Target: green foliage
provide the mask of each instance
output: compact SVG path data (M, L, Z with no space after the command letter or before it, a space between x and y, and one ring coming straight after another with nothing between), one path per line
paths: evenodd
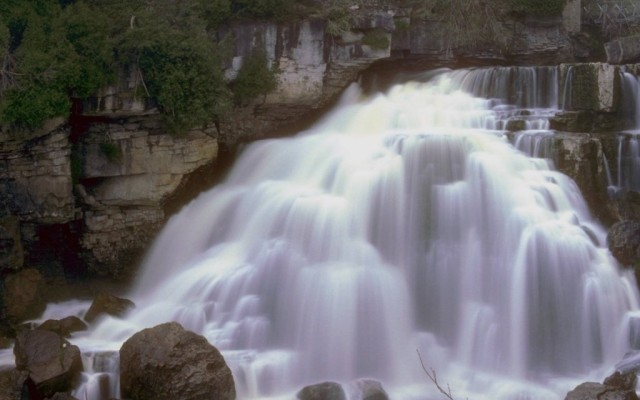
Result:
M122 152L120 147L116 144L110 141L107 141L100 143L100 149L110 162L119 162L122 158Z
M70 107L70 101L67 95L54 87L48 86L39 87L31 86L31 87L19 89L9 89L5 94L6 99L2 104L0 111L3 116L3 120L12 124L33 129L39 127L45 119L67 114Z
M508 0L513 11L517 13L539 16L549 16L561 14L566 4L566 0Z
M213 22L198 17L198 4L185 5L173 3L162 9L140 9L134 25L128 29L118 47L119 57L127 63L139 66L146 88L165 116L166 128L175 133L182 133L193 127L210 123L230 107L230 96L221 67L221 61L218 56L223 52L222 46L212 42L205 28ZM176 14L182 17L176 19Z
M390 41L388 36L383 30L379 29L375 29L366 33L362 39L362 43L374 49L382 50L387 49L390 45Z
M4 94L0 108L3 120L12 124L32 128L39 126L44 120L51 117L68 115L70 104L70 96L86 96L94 92L108 81L110 74L108 63L110 56L109 50L104 41L107 23L80 2L70 6L64 10L56 3L38 0L29 0L19 3L11 1L2 5L11 11L5 22L10 34L10 57L15 60L15 80Z
M335 36L339 36L346 32L350 30L351 26L348 13L347 8L339 4L331 6L326 13L327 25L325 30L328 35Z
M292 11L294 0L234 0L231 5L231 9L234 14L241 17L282 20L286 18Z
M251 100L265 95L274 90L277 86L277 74L275 70L269 68L267 57L264 51L257 50L244 60L236 78L233 82L232 87L234 93L236 104L241 105L247 104Z

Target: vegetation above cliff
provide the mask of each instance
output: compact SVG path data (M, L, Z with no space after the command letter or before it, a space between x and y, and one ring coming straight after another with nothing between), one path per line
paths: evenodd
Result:
M371 5L373 0L194 0L184 1L162 0L2 0L0 7L0 124L36 128L47 118L69 115L72 99L85 99L116 80L116 75L125 68L139 74L139 95L151 98L166 118L167 127L177 132L216 121L224 112L235 105L242 105L274 89L276 85L275 72L267 67L265 54L251 56L233 83L224 79L223 62L230 59L231 42L218 36L218 28L229 21L251 19L285 20L312 15L327 18L327 34L338 35L349 29L349 10L355 5ZM410 7L416 11L413 15L427 12L445 19L460 33L456 41L473 45L480 38L499 38L502 33L495 31L492 19L503 12L541 15L558 14L567 0L502 0L494 2L475 0L396 0L397 5ZM388 38L374 33L366 37L374 47L387 47Z
M251 6L252 1L202 0L179 2L163 0L133 0L125 2L112 0L98 2L79 0L7 0L0 3L0 120L7 125L37 128L46 118L69 115L72 98L86 98L113 81L123 66L138 71L141 79L140 95L152 98L166 118L167 127L178 132L213 121L231 106L234 97L223 75L222 62L229 46L225 41L216 40L215 31L220 24L232 18L242 18L256 15L267 18L271 11ZM257 80L268 81L275 79L264 61L263 65L253 67L253 74L263 74ZM255 96L272 89L274 85L249 91L249 95ZM259 4L272 4L277 11L277 4L287 0L270 0Z

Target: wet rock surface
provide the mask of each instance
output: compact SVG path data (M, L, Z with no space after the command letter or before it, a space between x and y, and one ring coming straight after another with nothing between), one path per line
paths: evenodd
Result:
M624 266L640 266L640 221L629 220L616 223L610 228L607 238L607 242L609 249L615 258Z
M134 400L171 400L175 399L192 400L214 399L221 400L236 398L235 386L232 374L220 352L202 336L186 330L180 325L174 322L163 324L138 332L125 342L120 351L120 374L122 397Z
M132 301L107 294L99 294L94 300L84 317L87 322L92 322L97 319L101 315L109 315L117 317L121 317L128 311L135 307L135 305Z
M71 389L78 378L83 367L79 348L71 344L59 335L53 332L45 330L20 330L17 335L14 351L16 366L19 371L28 371L27 385L32 383L36 391L43 397L49 397L58 392L64 392Z
M41 274L35 269L25 269L6 277L3 284L2 299L4 315L10 322L15 323L39 316L45 310L46 306L44 291L45 289L45 281Z
M341 384L334 382L323 382L317 384L306 386L297 393L297 399L302 400L346 400L346 394Z
M592 382L582 383L566 395L565 400L637 400L638 398L635 392L636 377L635 373L622 374L616 371L614 374L605 379L603 384Z

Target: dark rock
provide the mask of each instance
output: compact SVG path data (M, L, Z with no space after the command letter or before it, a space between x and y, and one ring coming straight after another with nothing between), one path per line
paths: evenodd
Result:
M619 222L613 225L608 232L607 239L608 248L616 259L624 266L631 266L640 263L640 221L629 220Z
M306 386L297 393L297 398L301 400L346 400L346 395L343 388L339 383L333 382L325 382L307 386Z
M86 314L84 318L87 322L93 322L96 318L102 314L106 314L118 317L123 316L126 312L135 307L135 305L131 300L119 298L118 297L106 294L100 294L95 298Z
M57 392L59 393L55 393L51 398L50 396L49 400L78 400L77 398L68 393L61 392Z
M362 394L362 400L390 400L386 392L379 381L371 379L361 379L357 381L357 385L359 389Z
M640 35L633 35L635 36L622 37L607 43L604 45L607 57L607 62L610 64L618 64L634 62L640 60Z
M87 325L79 318L74 316L70 316L64 318L60 320L48 320L43 323L36 328L38 329L47 330L55 332L64 337L68 337L72 332L83 331L87 329Z
M44 330L22 330L17 334L14 352L18 371L28 371L28 377L42 397L49 397L58 392L65 392L71 390L83 369L80 351L78 347L71 344L59 335L53 332Z
M36 269L25 269L14 274L7 276L4 282L4 290L2 295L2 299L4 306L4 312L7 319L14 323L37 317L42 314L46 307L46 303L44 297L45 282L41 274Z
M616 372L605 379L603 384L592 382L582 383L566 395L565 400L639 400L635 392L636 378L635 372L630 372L623 374Z
M120 376L122 397L134 400L170 400L235 399L236 395L233 377L230 370L220 352L202 336L186 330L179 323L171 322L140 331L127 340L120 349Z
M3 336L0 336L0 349L6 349L10 347L11 347L12 343L11 339L8 338Z
M506 126L506 130L512 132L517 131L521 131L526 129L526 121L522 119L510 119L509 121L508 119Z
M24 260L23 251L21 243L19 221L17 217L13 216L8 216L0 218L0 271L15 270L20 269L23 265Z
M10 369L6 370L0 371L0 399L5 400L21 399L21 392L28 375L27 371L19 371L15 369Z
M604 385L610 387L615 388L619 390L634 390L636 385L637 377L634 372L623 374L617 371L611 375L604 380Z

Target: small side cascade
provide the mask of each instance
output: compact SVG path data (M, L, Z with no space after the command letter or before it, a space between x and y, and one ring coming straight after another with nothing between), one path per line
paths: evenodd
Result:
M637 76L627 71L621 71L621 87L622 97L620 115L633 124L630 130L624 132L617 137L616 148L616 158L613 164L608 160L607 161L609 188L608 193L613 196L622 191L640 191L640 78ZM615 167L615 170L611 171L611 166Z
M633 123L632 131L636 132L640 132L640 79L636 76L629 72L623 71L621 74L621 81L622 99L621 116L626 119L627 119Z
M611 196L615 196L622 191L640 191L640 135L636 133L618 135L617 142L617 150L616 169L614 173L608 170L609 189L608 191Z

